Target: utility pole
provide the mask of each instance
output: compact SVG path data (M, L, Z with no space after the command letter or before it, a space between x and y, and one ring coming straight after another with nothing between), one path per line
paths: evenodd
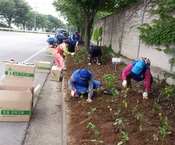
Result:
M37 14L38 3L36 2L35 1L34 6L35 17L34 20L34 31L36 31L36 26Z

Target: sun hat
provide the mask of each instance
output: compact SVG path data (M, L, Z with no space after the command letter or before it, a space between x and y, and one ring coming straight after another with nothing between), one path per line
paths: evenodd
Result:
M135 74L138 74L142 72L142 71L145 67L145 62L142 60L141 60L137 62L136 63L133 67L131 71Z
M88 79L89 78L89 74L88 70L84 69L81 69L79 72L79 77L82 79Z

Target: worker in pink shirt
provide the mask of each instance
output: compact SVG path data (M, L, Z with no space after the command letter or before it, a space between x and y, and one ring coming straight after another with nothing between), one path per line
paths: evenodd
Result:
M66 53L64 54L69 54L74 55L74 53L69 52L67 49L69 45L70 42L66 40L66 41L60 44L55 48L53 52L53 56L55 61L56 66L62 71L66 70L65 63L64 64L63 54Z
M153 78L150 71L150 67L151 61L148 59L144 57L141 57L141 59L133 62L131 63L126 67L124 69L122 72L122 77L123 81L122 84L124 88L129 87L131 88L131 79L134 79L136 81L141 81L145 80L145 84L144 91L142 97L143 95L143 99L147 99L148 97L148 91L150 88L153 81Z

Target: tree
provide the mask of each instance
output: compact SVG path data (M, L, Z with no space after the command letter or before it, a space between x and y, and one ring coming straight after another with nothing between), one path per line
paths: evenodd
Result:
M76 9L80 9L82 13L85 17L85 24L84 22L85 28L85 47L87 51L89 50L90 40L90 34L91 30L94 20L95 17L98 11L103 11L112 13L113 12L121 9L133 3L135 3L140 0L66 0L62 1L58 0L54 0L56 1L52 4L56 7L56 10L63 11L63 13L67 16L69 21L69 17L66 12L64 8L67 5L69 5L69 7L67 10L67 11L71 10L71 12L75 12L73 11L72 10L72 6L76 11ZM72 14L71 16L73 17L77 16ZM81 19L76 18L76 19L81 20ZM63 4L64 2L64 6Z
M1 0L0 3L0 14L3 15L4 18L7 22L9 27L11 27L12 20L15 18L16 13L17 9L16 11L16 6L14 0Z
M19 3L16 4L17 10L16 8L17 12L16 10L16 16L14 22L18 27L20 24L23 26L23 29L27 28L26 27L27 20L28 21L32 19L31 10L32 8L27 4L29 3L24 2L26 1L20 0Z
M52 4L55 6L56 10L60 12L61 16L63 16L68 22L71 28L73 25L73 29L80 32L82 35L82 33L85 28L85 19L83 10L78 6L76 5L78 4L72 1L66 0L67 1L62 1L56 2L56 1ZM71 31L72 33L72 28Z

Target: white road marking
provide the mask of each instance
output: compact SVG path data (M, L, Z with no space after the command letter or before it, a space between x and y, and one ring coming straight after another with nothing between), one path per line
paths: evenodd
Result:
M27 63L26 62L34 57L43 51L47 49L45 48L41 50L36 53L24 61L23 62L23 63Z

